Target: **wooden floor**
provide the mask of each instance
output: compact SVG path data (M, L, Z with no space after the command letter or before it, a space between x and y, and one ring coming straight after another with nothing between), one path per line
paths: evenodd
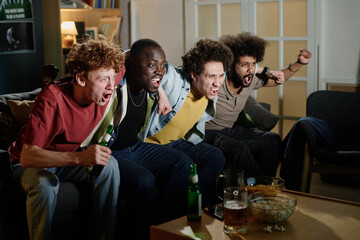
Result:
M312 179L310 189L310 193L313 194L323 196L356 202L360 203L360 186L357 187L347 186L337 184L329 183L324 181L320 178L320 174L316 173L312 173ZM279 177L280 170L281 166L281 164L279 164L278 170L276 176Z
M314 173L312 176L312 180L310 189L310 193L313 194L324 196L346 200L360 203L360 187L353 187L330 183L323 181L318 173Z

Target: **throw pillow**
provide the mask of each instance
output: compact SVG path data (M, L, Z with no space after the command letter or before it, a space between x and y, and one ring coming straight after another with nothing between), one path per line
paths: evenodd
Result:
M30 114L32 110L34 102L33 100L21 100L23 101L15 100L8 100L7 102L12 114L14 117L17 124L18 128L20 128L26 124L28 120Z
M250 115L252 119L256 122L258 128L265 131L270 131L277 123L279 119L279 117L271 112L265 108L253 98L250 96L247 100L246 104L244 108L244 109L248 115Z
M238 117L236 124L237 124L243 127L248 128L254 128L258 127L258 125L255 121L250 115L246 113L245 109L243 110L242 110Z

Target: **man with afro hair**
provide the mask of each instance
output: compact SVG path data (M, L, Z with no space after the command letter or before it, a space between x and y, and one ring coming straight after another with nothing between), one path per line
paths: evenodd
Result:
M234 55L234 59L230 70L224 83L219 92L219 97L216 108L216 114L215 118L206 124L206 133L204 141L220 148L223 152L226 158L226 163L225 168L235 168L244 169L246 177L264 175L271 176L275 176L279 162L282 156L281 143L281 139L278 134L253 128L248 128L235 124L239 115L243 110L246 102L252 91L261 87L273 87L282 84L304 65L306 65L311 57L311 53L306 50L301 50L297 61L281 71L271 71L266 67L263 68L257 67L257 63L262 61L264 56L266 46L268 45L267 41L250 33L245 32L237 35L226 35L220 38L220 42L228 46Z

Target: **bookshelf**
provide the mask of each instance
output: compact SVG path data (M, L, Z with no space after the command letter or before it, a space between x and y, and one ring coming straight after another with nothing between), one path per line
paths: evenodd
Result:
M61 22L65 21L84 22L85 28L90 27L97 27L101 18L106 17L121 17L121 11L120 7L121 3L121 0L115 0L114 8L94 8L90 9L76 8L66 8L62 9L60 6L60 0L56 1L52 1L42 0L43 14L44 43L44 50L45 64L49 64L51 63L60 68L60 73L64 74L65 70L65 65L63 61L64 57L63 55L61 31L60 26ZM119 42L119 47L121 47L121 42Z

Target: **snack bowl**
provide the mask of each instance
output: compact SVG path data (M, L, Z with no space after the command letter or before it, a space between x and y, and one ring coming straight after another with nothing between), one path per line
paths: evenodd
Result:
M293 195L282 192L279 193L275 196L270 196L266 195L262 192L256 192L249 195L248 198L248 206L249 210L254 217L263 222L268 223L276 223L284 221L288 219L292 214L296 206L297 202L297 198Z
M273 196L277 195L277 193L281 192L284 187L284 180L281 178L272 177L268 176L259 176L255 177L250 177L245 179L245 184L249 195L256 192L264 192L264 194L269 196Z

